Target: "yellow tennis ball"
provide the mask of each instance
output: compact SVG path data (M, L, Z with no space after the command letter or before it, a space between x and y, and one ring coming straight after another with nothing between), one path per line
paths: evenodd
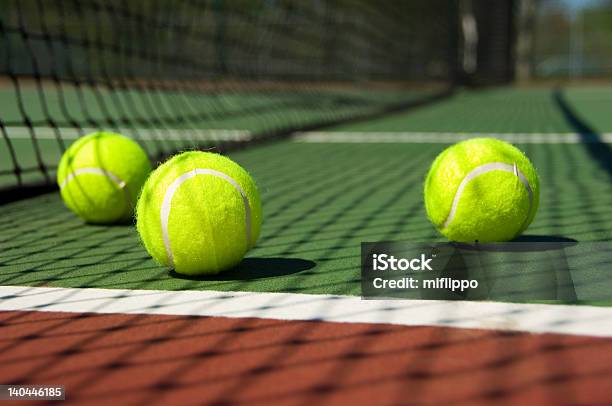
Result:
M428 217L438 230L450 240L460 242L486 242L509 241L521 234L533 220L539 205L539 180L535 169L527 157L517 148L506 142L492 138L475 138L458 143L444 150L434 161L425 180L424 191L425 205Z
M259 235L262 221L262 212L259 193L254 181L244 169L230 159L215 153L192 151L174 156L155 170L145 184L137 204L137 228L146 249L157 262L173 269L178 273L189 275L214 274L235 266L255 244Z
M133 217L134 209L140 190L151 170L150 162L145 152L135 141L117 134L106 132L97 132L85 136L77 140L66 150L59 163L57 174L57 182L60 188L61 195L67 207L86 221L92 223L113 223L126 222Z

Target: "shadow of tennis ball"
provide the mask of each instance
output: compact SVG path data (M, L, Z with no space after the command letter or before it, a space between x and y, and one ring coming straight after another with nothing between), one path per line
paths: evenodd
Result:
M219 274L206 276L189 276L179 274L173 271L169 271L169 275L175 278L191 280L212 281L244 281L271 278L280 277L294 274L314 268L317 264L313 261L296 258L245 258L236 266Z

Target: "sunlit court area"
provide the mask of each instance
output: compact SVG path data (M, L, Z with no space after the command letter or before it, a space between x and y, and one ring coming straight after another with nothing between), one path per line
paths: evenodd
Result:
M17 404L212 405L438 405L569 405L612 404L612 68L612 1L606 0L6 0L0 4L0 400Z

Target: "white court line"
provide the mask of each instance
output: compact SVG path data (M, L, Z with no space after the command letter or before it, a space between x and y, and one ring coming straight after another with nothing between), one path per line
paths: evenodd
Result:
M165 140L169 139L176 140L190 140L194 139L205 140L240 141L252 140L252 134L249 130L226 129L183 129L161 128L152 129L142 128L121 128L115 129L109 128L104 131L116 132L136 139L145 140ZM70 127L60 127L56 129L51 127L33 127L36 139L57 139L58 132L63 140L71 140L76 139L83 135L102 130L98 128L83 128L79 131L78 129ZM6 127L6 131L9 138L14 139L31 139L31 133L27 127Z
M201 291L162 291L148 290L17 287L0 287L0 311L46 311L112 314L119 313L130 314L202 316L240 318L244 317L265 318L284 320L318 320L330 322L383 323L407 326L431 326L577 335L612 337L612 308L585 306L475 302L408 300L363 300L358 297L348 296L239 292Z
M568 144L591 143L595 142L612 143L612 133L591 134L565 133L485 133L463 132L336 132L314 131L312 132L298 132L294 134L293 141L303 143L423 143L434 144L441 143L445 144L476 137L493 137L514 143L537 144Z

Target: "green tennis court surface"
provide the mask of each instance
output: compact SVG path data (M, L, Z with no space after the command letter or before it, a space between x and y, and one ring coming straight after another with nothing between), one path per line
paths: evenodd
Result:
M87 226L65 208L57 192L3 206L0 216L2 262L0 276L0 285L159 289L237 290L360 295L360 242L365 241L442 241L426 218L422 201L422 182L432 160L446 145L442 143L306 143L287 140L234 153L230 156L250 171L259 184L264 204L264 225L260 241L239 267L221 275L196 279L181 279L154 263L140 243L134 226ZM544 241L558 238L578 242L574 252L580 255L581 243L612 240L612 192L608 167L600 160L611 155L606 144L597 144L596 157L589 143L529 143L517 145L533 160L541 179L541 204L534 223L528 228L524 241ZM430 132L433 140L439 131L475 132L570 133L577 131L561 108L552 89L495 89L478 93L463 92L443 102L380 119L329 129L353 133L403 130ZM567 105L576 111L581 123L601 133L612 129L612 120L599 105L612 97L611 89L576 89L563 92Z
M430 132L505 133L570 133L578 131L560 107L560 103L566 103L575 115L586 121L594 132L612 132L612 117L609 112L609 106L612 101L612 87L604 85L596 87L570 87L557 90L543 87L529 88L491 88L474 92L467 91L459 92L452 98L429 108L359 124L340 126L334 129L340 131L417 131Z
M80 106L77 89L67 89L62 94L63 101L50 99L47 106L37 102L28 103L27 116L35 125L31 128L18 126L22 118L16 104L11 102L12 91L0 92L0 101L5 100L7 124L14 122L15 126L7 126L5 130L16 160L26 172L21 174L27 184L45 179L38 167L43 164L51 177L64 148L81 135L98 129L87 127L90 121L115 123L116 127L104 127L138 139L151 156L162 156L170 151L192 148L199 144L229 141L247 141L275 131L288 131L315 123L333 122L356 115L374 113L389 105L417 100L428 95L427 90L398 91L332 91L307 97L302 93L287 94L277 91L263 95L259 93L249 94L222 93L212 96L196 96L204 114L177 121L162 127L156 127L155 111L147 113L145 96L136 92L130 98L122 93L120 99L126 98L138 107L126 110L139 125L121 128L121 111L100 111L102 106L93 95L85 91L83 96L92 106ZM589 123L588 132L604 136L612 130L612 117L606 109L612 101L612 86L568 88L558 92L549 88L517 89L505 87L476 92L470 91L458 91L452 96L427 108L417 109L383 118L325 128L325 131L366 133L377 132L423 132L434 141L439 133L462 133L468 136L507 134L518 134L545 136L549 134L585 132L574 125L558 104L565 103L579 119ZM0 153L0 186L12 186L18 181L12 171L14 164L10 148L1 148ZM71 127L59 107L64 103L74 114L74 119L81 127ZM160 99L169 105L179 96L166 92L160 94ZM34 100L40 96L34 88L25 88L24 95ZM44 125L48 120L45 113L54 121L54 127ZM58 99L57 89L50 87L48 91Z
M432 89L387 90L373 89L369 91L332 87L317 90L285 87L253 91L221 90L204 94L199 93L162 90L156 92L80 87L65 85L59 87L45 81L39 88L29 82L21 86L18 95L11 87L0 88L0 102L4 107L2 113L5 125L0 143L0 188L14 186L18 181L13 169L17 164L20 168L23 183L42 182L45 178L41 166L51 177L65 148L79 136L102 129L114 131L138 140L150 156L161 157L173 151L216 144L220 142L243 142L308 126L340 121L352 117L380 112L389 106L421 99L435 93ZM23 126L24 119L32 126ZM20 103L15 103L19 96Z

